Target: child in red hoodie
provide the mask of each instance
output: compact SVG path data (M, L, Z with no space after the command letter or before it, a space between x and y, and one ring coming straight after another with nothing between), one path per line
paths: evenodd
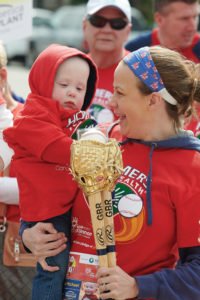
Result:
M61 300L62 296L63 283L67 267L70 244L71 215L70 210L77 192L77 185L72 179L69 169L70 155L70 146L78 128L90 127L97 125L85 111L89 106L95 91L97 76L96 66L87 55L76 49L54 44L43 51L38 57L32 67L29 76L30 93L21 114L15 121L13 127L4 131L4 138L14 151L13 164L15 169L19 187L21 217L31 227L40 221L53 223L57 230L65 233L68 240L66 249L60 254L46 259L47 263L52 266L59 266L59 270L55 272L44 271L38 262L36 276L33 283L32 300L46 299Z

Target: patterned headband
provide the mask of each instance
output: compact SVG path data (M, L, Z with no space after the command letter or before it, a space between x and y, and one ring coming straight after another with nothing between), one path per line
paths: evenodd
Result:
M131 70L139 79L143 81L145 85L149 87L152 92L157 92L161 95L164 100L173 105L177 105L177 100L171 95L169 93L165 87L163 82L150 54L149 47L143 47L127 55L123 60L128 66Z

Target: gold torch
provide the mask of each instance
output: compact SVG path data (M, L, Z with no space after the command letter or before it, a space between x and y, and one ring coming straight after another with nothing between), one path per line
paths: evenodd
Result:
M109 267L116 265L116 257L114 232L113 213L111 192L114 188L116 180L121 174L123 170L122 158L120 149L118 143L115 139L107 139L101 131L93 128L82 134L81 139L77 141L73 141L71 148L71 172L86 196L89 204L95 244L100 266Z

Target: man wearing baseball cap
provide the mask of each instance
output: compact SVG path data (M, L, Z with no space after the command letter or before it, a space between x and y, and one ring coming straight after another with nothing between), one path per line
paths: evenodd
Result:
M86 15L83 21L83 29L86 46L88 49L90 56L97 65L99 77L99 81L94 99L90 108L90 112L95 118L98 123L114 122L117 118L109 107L109 100L113 93L113 77L115 68L119 62L127 52L124 48L124 45L128 38L131 28L131 7L128 0L89 0L86 7Z

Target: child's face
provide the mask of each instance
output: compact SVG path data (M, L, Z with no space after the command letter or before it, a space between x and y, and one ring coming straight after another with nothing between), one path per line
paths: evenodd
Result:
M77 56L65 60L60 66L57 71L55 78L52 96L53 99L58 101L64 108L69 109L80 110L83 105L84 101L85 94L87 89L87 83L90 71L88 63L83 59Z
M94 283L89 282L85 282L84 286L85 294L90 295L94 294L97 290L97 285Z

